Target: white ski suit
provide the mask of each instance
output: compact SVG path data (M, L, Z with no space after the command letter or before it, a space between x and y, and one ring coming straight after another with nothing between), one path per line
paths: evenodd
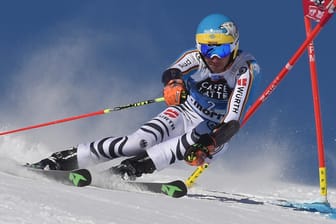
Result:
M137 155L146 150L149 156L152 160L157 170L161 170L170 165L184 158L184 154L187 148L197 142L198 138L195 132L199 135L209 133L219 123L234 120L241 120L244 112L251 102L253 92L255 88L255 81L259 76L259 67L253 56L245 52L239 51L239 54L225 72L215 74L210 71L203 59L198 50L191 50L184 53L170 68L174 68L178 69L182 72L188 93L186 101L180 105L168 107L151 120L144 124L137 130L133 133L126 136L118 137L108 137L92 142L85 144L79 144L77 153L78 163L79 167L85 167L119 157L128 157ZM218 147L218 151L229 148L227 143L222 146Z

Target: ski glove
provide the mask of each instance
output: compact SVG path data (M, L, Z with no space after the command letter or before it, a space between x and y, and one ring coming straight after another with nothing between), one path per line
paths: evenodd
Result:
M183 103L186 98L186 89L184 83L182 79L171 79L164 88L163 93L166 104L169 106L177 105Z
M184 159L189 165L194 166L198 166L202 165L205 161L206 158L212 158L212 155L211 155L215 148L216 143L214 139L208 134L205 134L200 136L200 138L198 142L188 147L184 155Z
M207 158L211 159L216 147L224 144L230 140L232 136L236 134L239 130L240 126L239 122L235 120L228 121L230 122L220 124L214 129L212 133L200 135L199 140L194 144L188 147L184 155L184 159L189 165L196 166L202 165L205 161L206 157Z

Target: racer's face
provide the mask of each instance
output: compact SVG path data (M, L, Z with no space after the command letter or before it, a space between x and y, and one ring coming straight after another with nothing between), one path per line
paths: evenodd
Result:
M204 59L208 66L214 74L215 73L220 73L225 71L228 64L230 60L230 55L227 56L223 58L219 58L218 56L214 56L211 58L204 57Z

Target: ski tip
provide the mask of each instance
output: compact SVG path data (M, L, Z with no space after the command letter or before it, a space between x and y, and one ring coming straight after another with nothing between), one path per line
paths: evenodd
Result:
M164 182L127 182L127 184L138 187L142 190L154 193L163 194L173 198L179 198L184 196L187 195L187 188L184 182L180 180L174 180L176 181Z

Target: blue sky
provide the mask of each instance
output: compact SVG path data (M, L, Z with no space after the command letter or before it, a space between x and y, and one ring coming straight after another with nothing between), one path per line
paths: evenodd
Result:
M274 1L270 4L266 4L262 1L177 1L149 0L127 1L87 1L83 0L51 1L13 1L1 1L0 14L0 68L1 124L4 130L8 128L17 128L41 122L48 121L160 96L162 87L160 81L162 71L184 51L195 46L194 36L197 25L202 18L211 13L222 13L234 19L240 31L240 44L241 48L254 54L262 68L262 78L258 97L276 76L305 39L305 34L301 1ZM231 149L242 158L250 156L260 158L270 150L290 157L290 161L283 169L284 175L292 175L295 180L299 173L303 181L315 184L317 176L317 165L314 122L310 78L307 56L305 53L295 66L271 96L262 106L233 141ZM163 103L106 117L94 118L63 125L59 127L51 127L22 134L31 137L34 141L43 142L51 147L60 147L109 135L125 134L156 114L164 107ZM331 65L334 61L335 43L335 18L332 18L320 33L315 42L326 151L331 183L336 183L334 175L336 168L336 118L335 95L332 91L336 75ZM113 125L112 131L110 125L112 119Z

